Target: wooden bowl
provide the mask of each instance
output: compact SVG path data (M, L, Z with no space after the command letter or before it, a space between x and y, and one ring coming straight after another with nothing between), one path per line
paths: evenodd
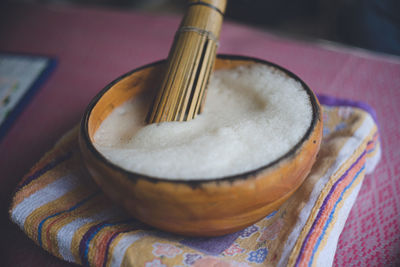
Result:
M304 82L292 73L274 64L257 59L239 56L221 55L216 60L215 69L227 69L242 65L258 63L269 65L284 71L287 75L299 81L303 86L310 98L313 112L311 125L299 142L286 154L270 164L242 174L213 180L169 180L147 176L125 170L113 164L97 151L92 142L94 134L102 122L110 113L114 109L143 90L150 90L159 86L164 60L134 70L117 79L101 91L91 102L87 108L81 123L79 141L85 163L93 178L102 189L112 200L121 205L132 215L143 222L163 230L190 236L216 236L231 233L242 229L256 222L278 208L303 182L315 161L322 137L322 126L321 111L317 98Z

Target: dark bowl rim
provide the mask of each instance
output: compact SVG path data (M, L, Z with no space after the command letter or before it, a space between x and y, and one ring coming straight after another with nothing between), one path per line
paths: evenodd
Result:
M307 93L312 105L312 120L310 125L305 134L295 146L282 156L271 162L256 169L234 175L208 179L193 179L189 180L179 179L170 179L150 176L129 171L116 165L103 156L93 145L89 136L88 126L89 120L92 110L105 93L117 83L128 76L143 69L165 63L165 59L144 65L126 73L114 80L101 90L90 102L85 111L81 121L80 130L80 134L87 147L90 151L97 159L106 163L114 170L121 173L131 180L136 181L142 179L154 183L163 182L175 184L184 184L192 187L196 187L207 184L229 182L233 183L239 180L245 180L251 177L255 177L260 173L285 160L296 154L299 149L310 137L320 118L320 107L317 99L315 95L305 82L295 74L283 67L268 61L252 57L239 55L225 54L218 54L217 59L234 60L245 60L270 66L284 72L285 74L299 82Z

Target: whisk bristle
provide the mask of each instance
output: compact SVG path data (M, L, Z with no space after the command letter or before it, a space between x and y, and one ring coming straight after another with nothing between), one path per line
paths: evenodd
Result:
M185 121L193 119L201 112L205 100L207 84L213 67L218 44L218 40L223 18L223 14L226 4L226 0L204 0L200 1L189 1L187 11L176 34L174 42L169 54L164 79L151 107L146 119L147 123L155 123L169 121Z

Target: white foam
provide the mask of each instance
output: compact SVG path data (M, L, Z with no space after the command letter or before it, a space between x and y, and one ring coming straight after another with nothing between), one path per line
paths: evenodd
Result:
M216 71L210 81L204 111L193 120L186 122L170 122L158 124L144 125L143 121L148 110L150 101L142 96L126 102L111 113L103 122L94 137L96 147L106 158L125 169L150 176L172 179L214 179L242 173L264 166L282 156L301 140L312 122L312 109L309 97L301 84L278 69L259 64L249 67L239 67L232 70L224 70Z

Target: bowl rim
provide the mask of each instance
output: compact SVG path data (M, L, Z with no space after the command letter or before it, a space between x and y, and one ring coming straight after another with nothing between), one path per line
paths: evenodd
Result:
M305 82L292 72L281 66L271 62L253 57L240 55L226 54L218 54L217 59L234 60L244 60L271 66L283 72L300 83L309 97L312 107L312 121L306 132L296 145L280 157L269 163L252 170L237 174L226 176L207 179L192 179L188 180L182 179L174 179L162 178L129 171L111 162L95 148L90 138L88 129L89 119L93 109L104 94L118 82L132 74L140 70L165 63L166 59L156 61L136 68L122 75L111 82L100 91L90 102L86 108L80 124L80 135L90 151L97 159L106 163L114 170L121 173L130 180L135 181L142 179L154 183L163 182L175 184L183 184L188 185L193 188L198 187L205 184L229 182L233 183L239 180L246 180L252 177L257 177L257 175L265 170L270 168L282 161L288 159L297 153L299 149L310 137L317 124L320 119L321 110L316 96Z

